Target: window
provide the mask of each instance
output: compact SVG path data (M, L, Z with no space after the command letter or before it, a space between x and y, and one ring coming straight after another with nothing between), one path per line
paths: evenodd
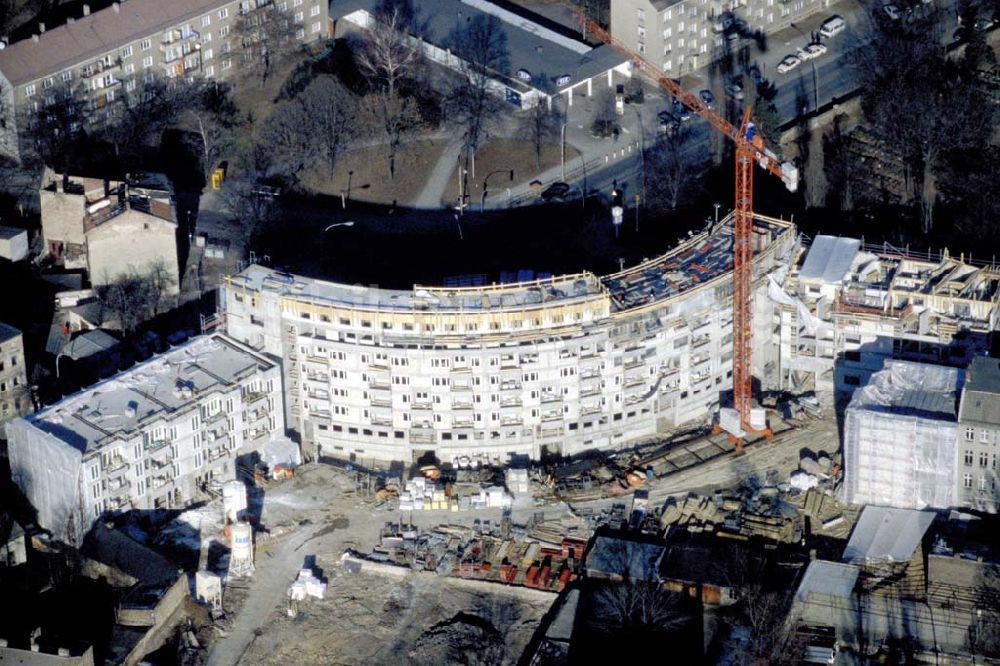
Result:
M296 31L296 38L299 39L303 39L305 35L305 33L304 29L300 28Z
M150 39L142 40L140 44L140 48L142 51L146 51L151 49L152 43Z
M64 82L68 82L72 80L72 71L68 70L61 73L61 80Z
M42 86L44 91L50 88L54 85L54 82L52 78L48 78L43 81L43 82Z
M979 478L979 482L978 487L980 491L985 491L987 486L987 480L985 476L980 476Z
M122 50L122 57L125 58L131 57L133 54L133 47L131 45L124 47Z
M218 11L217 15L220 20L226 19L228 16L228 8L223 8Z
M322 27L320 22L316 22L312 24L311 31L313 33L318 33L321 31Z
M989 466L989 454L985 452L981 452L979 458L979 465L981 468L985 468Z
M36 84L29 84L24 89L26 98L35 95L36 91Z
M211 23L211 19L209 15L207 15L202 17L201 22L201 27L208 27Z
M298 7L302 5L303 4L303 0L293 0L293 5L294 7Z
M296 12L294 15L294 21L297 23L302 23L304 20L304 13L300 11L301 12Z
M966 427L965 437L966 441L974 441L975 431L974 427Z
M202 56L203 61L208 61L212 59L214 54L212 49L205 49Z
M311 7L310 13L310 17L314 17L319 15L321 10L319 6L318 5Z
M130 79L125 82L125 90L132 93L136 88L136 82L134 79Z
M963 481L964 487L968 489L972 487L972 478L973 478L971 474L964 474Z
M132 63L130 63L124 66L124 73L127 74L133 74L135 71L135 65Z
M987 444L990 440L990 434L988 429L984 428L980 432L980 441Z
M229 69L231 66L231 61L227 59L228 60L223 60L221 63L221 69L224 70Z
M218 32L218 36L221 38L225 38L229 34L230 30L229 26L223 26Z
M645 10L642 8L638 8L637 11L637 19L641 22L645 21L646 16L645 14Z
M974 452L971 450L966 450L964 456L964 462L966 466L971 466L974 461Z
M152 66L153 64L153 60L152 56L146 56L145 58L144 56L142 63L144 68L148 68Z

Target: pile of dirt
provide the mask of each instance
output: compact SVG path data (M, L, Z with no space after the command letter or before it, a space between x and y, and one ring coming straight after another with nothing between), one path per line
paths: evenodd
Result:
M417 640L414 648L409 654L411 663L430 666L444 663L483 666L504 664L505 647L503 636L490 622L476 615L461 612L450 619L439 623L426 630Z

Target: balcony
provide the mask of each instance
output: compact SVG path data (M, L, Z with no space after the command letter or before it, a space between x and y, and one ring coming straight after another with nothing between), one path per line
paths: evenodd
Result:
M471 401L463 400L453 400L451 406L452 410L470 410L473 408L473 404Z
M624 386L628 388L645 384L646 382L646 377L643 375L634 375L632 376L626 376L624 382Z
M266 393L259 391L247 391L244 395L244 402L248 405L252 404L267 397Z
M368 383L369 389L382 390L391 390L391 383L387 380L383 380L370 377Z
M166 447L170 444L169 440L165 439L157 439L155 440L151 440L144 446L145 450L149 453L154 453L160 451Z
M373 425L380 426L390 427L393 425L391 417L373 415L371 418L371 422Z
M411 428L409 432L409 436L411 443L430 444L434 444L436 441L436 434L432 429L418 428Z
M523 419L519 416L509 416L501 418L501 426L517 426L522 425Z
M559 437L563 436L564 432L562 428L542 428L540 432L542 438L550 438Z
M501 390L504 391L521 390L521 383L512 381L501 382Z
M411 404L411 410L430 410L433 408L433 404L428 400L414 400Z
M560 412L554 411L543 414L541 418L543 422L560 421L563 419L563 414Z
M602 388L598 385L599 386L592 386L585 388L581 388L580 393L579 392L580 397L587 397L597 395L601 393Z
M640 357L634 357L625 361L624 366L626 370L637 368L642 366L645 364L644 360Z
M472 390L471 384L467 382L455 382L453 381L451 385L453 391L459 391L463 392Z
M390 399L379 397L372 397L369 402L372 406L377 407L382 407L391 408L392 404Z
M452 420L452 427L456 429L467 429L473 427L473 423L472 419L464 418L457 418Z
M544 392L544 390L541 394L541 403L544 404L557 402L561 402L563 398L561 394L556 392Z
M203 424L207 426L215 423L225 418L227 414L224 410L220 410L208 415L203 415Z
M522 400L518 396L513 398L506 398L502 400L500 404L501 408L518 408L522 407Z

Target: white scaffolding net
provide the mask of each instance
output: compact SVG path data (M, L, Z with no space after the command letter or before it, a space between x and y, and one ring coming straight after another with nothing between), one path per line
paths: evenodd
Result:
M962 370L940 366L888 360L884 369L872 376L868 385L856 390L846 412L844 430L844 500L850 503L921 509L947 507L953 504L956 482L957 403L964 377Z

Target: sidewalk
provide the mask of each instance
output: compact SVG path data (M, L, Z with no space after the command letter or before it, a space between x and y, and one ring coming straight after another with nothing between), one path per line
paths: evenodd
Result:
M461 136L453 135L445 149L441 154L437 163L429 175L421 193L413 204L413 208L424 209L440 209L442 205L442 199L452 172L461 155L463 143Z

